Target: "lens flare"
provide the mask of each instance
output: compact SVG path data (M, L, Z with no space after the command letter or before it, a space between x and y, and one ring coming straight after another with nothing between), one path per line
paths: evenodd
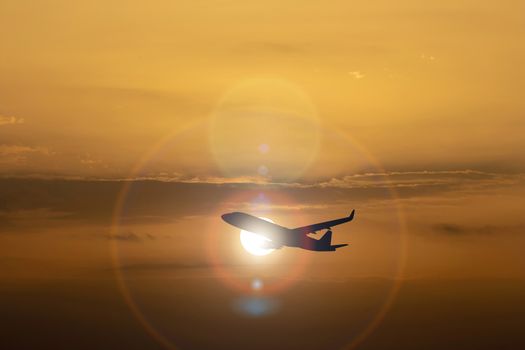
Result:
M244 230L240 230L240 238L241 244L246 251L252 255L261 256L268 255L276 249L269 249L264 247L270 240L265 237L261 235ZM267 218L261 217L259 218L273 223L273 221Z
M212 114L209 126L209 138L212 155L218 167L224 176L233 177L254 176L283 181L293 181L301 177L316 158L321 139L320 124L316 109L308 95L300 86L283 79L266 77L267 78L250 78L239 82L230 88L221 98Z

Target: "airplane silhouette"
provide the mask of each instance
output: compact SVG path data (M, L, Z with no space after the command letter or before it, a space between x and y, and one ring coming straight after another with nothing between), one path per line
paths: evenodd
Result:
M352 210L351 214L347 217L306 226L290 229L242 212L235 212L224 214L221 216L224 221L236 227L256 234L264 237L267 239L260 248L271 249L278 249L284 246L300 248L313 251L334 251L349 244L343 244L331 245L332 232L331 227L351 221L356 211ZM315 233L320 230L327 230L325 234L318 240L308 236L309 233Z

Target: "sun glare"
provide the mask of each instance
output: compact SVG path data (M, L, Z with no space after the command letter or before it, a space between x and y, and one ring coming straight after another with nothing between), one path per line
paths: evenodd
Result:
M270 241L270 240L265 237L245 230L240 230L240 238L241 244L246 251L252 255L261 256L267 255L274 251L274 249L263 248L264 243ZM259 217L262 219L273 223L273 221L267 218Z

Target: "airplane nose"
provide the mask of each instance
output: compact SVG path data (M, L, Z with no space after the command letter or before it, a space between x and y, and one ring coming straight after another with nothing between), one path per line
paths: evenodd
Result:
M228 220L231 215L230 213L226 213L226 214L221 215L221 217L225 222L229 222L229 220Z

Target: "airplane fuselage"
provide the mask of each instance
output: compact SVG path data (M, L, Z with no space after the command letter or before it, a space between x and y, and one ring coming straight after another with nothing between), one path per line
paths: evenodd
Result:
M222 215L222 219L228 223L238 228L263 236L269 240L266 244L264 248L269 248L277 249L283 246L296 247L309 250L320 251L334 251L338 248L345 245L331 246L331 232L329 227L323 227L329 230L322 239L315 239L306 235L314 231L307 232L304 228L292 229L287 228L248 214L240 212L234 212Z

